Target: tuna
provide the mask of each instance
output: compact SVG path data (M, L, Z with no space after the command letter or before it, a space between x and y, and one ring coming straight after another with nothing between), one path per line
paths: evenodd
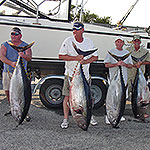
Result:
M89 83L86 78L83 71L82 64L79 63L81 62L78 62L73 75L70 85L70 94L69 99L70 105L70 109L73 117L78 126L84 130L87 131L88 128L90 123L92 112L92 101L90 87ZM78 54L86 56L91 54L95 52L98 49L92 50L90 50L86 52L84 52L76 47L76 46L73 42L73 45L75 49Z
M145 119L144 115L147 111L148 106L150 102L150 93L148 85L143 73L141 69L142 68L137 68L136 74L132 87L132 93L131 100L133 113L135 117L135 118L139 118L140 120L145 121ZM145 54L145 55L140 58L136 58L132 56L132 59L137 62L140 61L141 61L146 57L148 53Z
M124 82L122 70L122 68L120 65L119 68L117 72L114 75L108 89L106 99L106 108L107 116L113 128L116 128L119 123L122 116L124 112L126 103L126 91L127 87ZM118 61L120 60L124 60L131 54L129 53L122 57L118 57L114 55L109 52L110 55Z
M16 66L13 72L10 82L10 90L9 88L10 94L10 101L11 113L12 115L18 123L19 126L22 122L23 122L26 117L26 116L28 113L31 101L32 94L31 93L31 84L30 80L29 80L27 75L27 71L26 71L24 66L22 57L18 56L17 63L16 61ZM9 43L12 47L18 51L24 51L32 46L35 43L32 43L24 47L17 47L11 43L9 41Z

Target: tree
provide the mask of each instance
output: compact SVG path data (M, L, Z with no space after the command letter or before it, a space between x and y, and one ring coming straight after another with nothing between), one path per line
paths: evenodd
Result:
M104 17L103 18L98 16L99 15L93 14L95 13L90 13L90 11L88 10L83 10L82 19L84 23L100 23L107 24L111 24L111 20L112 20L110 16ZM71 5L71 21L78 20L79 20L80 16L81 9L80 9L75 13L77 14L74 14L76 7L73 5ZM81 8L81 6L78 6L78 8Z

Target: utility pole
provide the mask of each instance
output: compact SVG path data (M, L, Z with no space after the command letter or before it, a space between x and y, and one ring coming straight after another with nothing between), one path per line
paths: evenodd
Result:
M82 21L83 8L83 0L82 0L81 7L81 9L79 21L83 22Z

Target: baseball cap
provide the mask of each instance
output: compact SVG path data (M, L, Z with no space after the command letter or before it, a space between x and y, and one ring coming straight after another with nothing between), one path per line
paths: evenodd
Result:
M21 29L17 27L13 27L11 30L11 33L15 33L19 35L20 33L21 35Z
M117 36L114 41L116 41L120 39L121 40L124 42L124 40L122 36Z
M137 39L140 40L141 40L141 39L140 35L134 35L133 37L133 41Z
M73 26L73 30L77 30L77 31L83 28L84 28L84 27L83 23L79 22L74 22Z

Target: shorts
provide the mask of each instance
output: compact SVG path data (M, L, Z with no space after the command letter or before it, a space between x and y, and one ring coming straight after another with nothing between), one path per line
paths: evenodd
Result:
M65 75L63 88L62 91L62 95L67 96L69 96L70 87L70 83L72 79L72 77L70 77L66 75Z
M12 76L12 73L8 72L10 73L7 72L3 72L2 76L3 80L2 78L3 88L3 90L8 91L9 89L10 84L10 80Z
M72 77L70 77L67 75L65 75L63 88L62 91L62 95L67 96L69 96L70 87L70 83L72 79ZM91 86L91 77L88 81L90 86Z

